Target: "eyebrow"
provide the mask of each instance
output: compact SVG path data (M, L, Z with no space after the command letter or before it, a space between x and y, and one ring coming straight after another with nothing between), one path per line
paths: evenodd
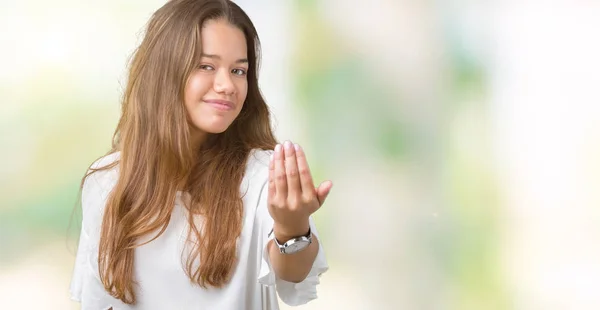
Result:
M221 60L221 57L219 55L207 54L203 53L202 52L201 57L211 58ZM248 63L248 59L247 58L237 59L236 63Z

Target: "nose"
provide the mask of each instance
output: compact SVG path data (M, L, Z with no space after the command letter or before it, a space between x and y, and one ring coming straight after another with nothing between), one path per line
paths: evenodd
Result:
M215 76L214 83L214 88L215 92L227 95L233 95L235 91L235 87L228 71L224 70L219 70Z

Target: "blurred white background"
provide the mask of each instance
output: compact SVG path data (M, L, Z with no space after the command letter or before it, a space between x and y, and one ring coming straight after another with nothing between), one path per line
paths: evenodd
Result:
M600 1L456 1L238 0L256 24L264 48L260 79L262 90L273 111L277 136L304 145L317 180L332 179L335 185L327 203L316 216L331 268L321 279L318 300L297 309L497 309L538 310L600 308L600 162ZM79 309L67 296L78 230L68 226L77 200L79 180L90 162L107 151L119 114L119 103L129 57L141 39L145 22L164 1L4 1L0 2L0 254L0 300L6 309Z

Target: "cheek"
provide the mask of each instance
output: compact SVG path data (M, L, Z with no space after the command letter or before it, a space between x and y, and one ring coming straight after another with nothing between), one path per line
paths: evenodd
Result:
M244 103L246 99L247 95L248 87L247 82L243 82L245 83L240 83L242 84L238 86L238 99L240 104Z
M187 82L184 95L185 97L185 103L188 108L192 107L199 102L207 91L210 84L206 79L206 78L199 74L194 74L190 76Z

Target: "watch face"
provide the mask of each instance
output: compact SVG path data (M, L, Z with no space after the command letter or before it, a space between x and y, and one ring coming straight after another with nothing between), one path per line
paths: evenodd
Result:
M307 241L300 240L290 244L285 248L285 252L288 253L294 253L303 249L309 245L310 243Z

